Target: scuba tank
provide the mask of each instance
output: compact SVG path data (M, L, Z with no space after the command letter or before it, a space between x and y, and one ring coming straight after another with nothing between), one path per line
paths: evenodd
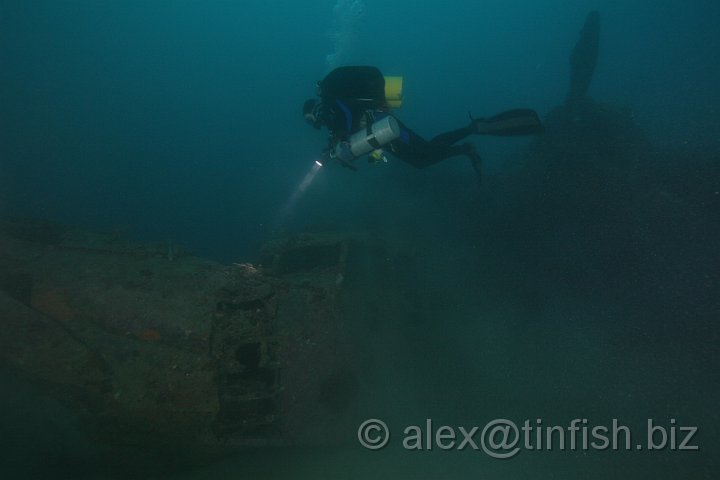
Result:
M400 128L397 120L393 117L388 115L382 119L375 122L367 126L367 128L356 132L350 136L349 140L344 142L339 142L333 150L331 156L344 164L351 162L357 158L372 152L391 142L400 136Z

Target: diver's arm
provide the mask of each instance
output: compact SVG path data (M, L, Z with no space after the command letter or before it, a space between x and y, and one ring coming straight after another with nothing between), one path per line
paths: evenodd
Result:
M357 168L352 163L354 158L351 152L347 136L340 137L333 135L331 135L328 140L328 146L323 153L323 158L327 161L332 160L344 167L357 172Z

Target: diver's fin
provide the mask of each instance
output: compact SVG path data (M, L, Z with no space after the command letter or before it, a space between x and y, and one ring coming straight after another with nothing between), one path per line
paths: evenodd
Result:
M478 185L482 185L483 174L482 173L482 159L473 146L470 150L468 154L471 164L476 176L476 180Z
M537 134L543 132L544 128L540 119L535 111L531 109L515 109L506 111L489 118L475 119L471 118L477 134L500 136L516 136Z

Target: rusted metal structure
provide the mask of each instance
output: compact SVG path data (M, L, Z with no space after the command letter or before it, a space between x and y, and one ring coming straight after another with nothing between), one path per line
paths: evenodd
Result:
M367 244L368 240L348 235L303 235L271 242L262 251L262 265L223 265L165 248L130 243L111 235L102 235L31 222L4 221L0 226L0 310L3 317L0 344L2 362L65 402L81 415L88 432L105 441L133 445L206 447L211 450L257 445L332 441L348 435L353 400L357 392L357 358L348 337L340 303L351 252ZM375 245L371 250L384 259L396 254Z

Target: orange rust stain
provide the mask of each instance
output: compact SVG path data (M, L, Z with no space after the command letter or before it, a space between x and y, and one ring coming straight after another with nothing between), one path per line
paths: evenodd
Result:
M135 333L135 335L138 339L149 342L156 342L160 340L161 336L159 331L155 329L145 329Z
M56 289L52 289L34 293L31 300L31 306L35 309L52 318L62 321L71 321L77 314L77 310L70 307L61 292Z

